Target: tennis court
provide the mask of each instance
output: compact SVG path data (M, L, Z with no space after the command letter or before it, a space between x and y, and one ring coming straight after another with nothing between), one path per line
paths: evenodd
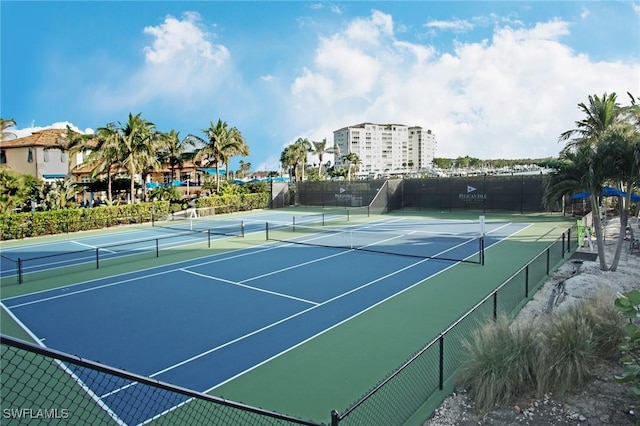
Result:
M43 345L122 369L195 390L214 393L221 389L238 392L232 385L258 368L304 346L311 349L318 337L421 283L429 284L429 279L457 265L466 268L482 268L482 251L529 227L529 223L487 222L481 230L478 220L428 220L413 218L388 217L357 223L344 223L335 228L306 225L323 225L330 217L322 215L295 216L271 213L242 218L242 230L248 234L270 235L262 243L210 255L3 299L3 307L35 340ZM101 236L97 235L40 244L34 243L3 249L3 256L10 258L26 257L45 260L31 263L33 270L57 268L62 273L69 260L59 253L72 252L73 261L93 262L93 251L100 250L113 257L129 255L138 250L148 250L147 245L172 232L177 234L163 242L177 247L202 242L203 236L189 224L175 231L153 228ZM175 408L158 403L134 416L109 405L111 401L136 392L136 385L116 386L108 388L91 389L110 409L112 416L128 424L139 424ZM309 411L297 414L310 419L321 411L326 419L325 404L339 404L330 408L342 408L359 396L348 385ZM213 236L215 240L238 238L221 233ZM269 389L270 381L263 380L252 385ZM291 377L280 377L281 381L296 381ZM3 265L2 274L11 274ZM126 250L117 247L126 242Z

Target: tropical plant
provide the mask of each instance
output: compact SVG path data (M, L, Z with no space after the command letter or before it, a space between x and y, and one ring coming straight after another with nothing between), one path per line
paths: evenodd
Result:
M57 149L67 156L67 163L68 167L66 176L67 180L71 178L72 166L72 158L78 153L88 148L87 143L94 136L90 135L84 135L75 131L67 124L64 132L61 132L54 146L45 147L45 150Z
M0 140L4 140L5 136L7 136L7 134L14 134L11 132L7 132L6 129L13 127L17 124L16 123L15 119L11 118L7 119L0 118Z
M160 164L169 164L171 172L171 181L175 181L175 170L178 169L178 170L182 169L185 159L185 153L186 149L195 147L194 141L188 137L181 141L179 137L179 132L172 129L167 133L160 133L159 135L161 143L161 147L157 153Z
M204 146L197 151L195 158L196 161L201 161L207 165L214 165L216 172L215 178L216 184L216 192L219 192L220 181L219 177L220 173L220 166L223 164L228 164L229 159L234 155L249 155L249 148L240 131L236 127L229 128L228 124L219 118L217 123L210 122L210 127L201 131L206 135L206 140L196 135L188 135L186 139L198 146Z
M245 162L241 159L239 162L239 169L237 172L237 176L238 178L242 178L246 176L249 171L251 170L252 164L249 162Z
M348 164L347 171L347 180L351 182L351 172L352 170L357 171L359 166L362 162L358 155L353 152L351 152L347 154L342 156L342 160Z
M602 187L613 180L619 181L622 175L633 174L633 166L620 161L620 156L625 157L631 150L632 141L637 139L637 124L635 130L625 133L621 129L629 129L628 119L625 122L625 110L617 102L617 97L615 93L609 95L605 94L601 97L596 95L590 96L587 104L581 103L577 106L585 114L585 118L575 122L576 127L561 134L558 141L567 143L560 155L560 164L549 180L547 200L558 199L562 196L588 190L590 204L593 215L593 222L601 269L608 270L604 249L604 242L600 206ZM620 240L610 269L615 270L623 242ZM629 204L622 202L620 205L622 217ZM624 235L624 230L621 220L621 231Z
M280 161L284 169L289 170L289 174L293 177L293 180L298 181L298 176L300 181L304 181L304 170L306 166L307 156L309 149L309 144L308 140L300 138L286 147L281 154Z
M126 124L121 130L121 160L123 165L127 170L131 179L130 189L131 203L135 202L135 176L139 174L144 174L149 172L153 168L159 166L155 152L160 140L157 132L153 123L142 118L140 113L134 116L130 113Z
M640 397L640 329L636 322L640 315L640 291L634 290L627 293L618 295L615 301L615 307L628 321L625 328L627 334L624 342L619 346L622 352L622 356L621 360L624 366L622 374L615 376L616 383L631 383L633 386L630 391L635 397Z
M121 131L115 123L108 123L105 127L101 127L96 130L95 135L96 144L85 161L93 166L91 177L95 178L106 174L107 180L107 197L110 202L112 201L113 187L113 169L119 167L119 163L122 156L121 152L123 144Z
M29 198L31 192L31 188L27 183L24 175L8 170L0 169L0 214L10 213L15 209L22 207Z
M42 187L40 197L42 210L57 210L64 209L75 206L76 197L78 190L74 182L68 179L63 180L59 179Z
M327 148L327 142L326 138L321 141L311 141L312 146L311 150L311 154L318 157L318 174L322 176L322 170L324 154L334 154L336 151L336 146Z

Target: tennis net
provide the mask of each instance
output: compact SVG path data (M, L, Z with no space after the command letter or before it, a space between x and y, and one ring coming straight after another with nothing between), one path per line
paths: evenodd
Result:
M152 223L155 228L164 229L175 231L210 234L215 235L244 237L245 231L244 221L236 219L217 219L213 216L198 216L187 210L186 212L179 212L160 217L155 216Z
M363 251L413 257L425 259L437 259L447 261L484 264L484 239L481 233L473 232L460 234L446 233L435 233L431 231L388 229L374 227L348 228L338 228L310 226L295 224L291 225L267 222L266 227L266 239L272 241L277 241L294 244Z

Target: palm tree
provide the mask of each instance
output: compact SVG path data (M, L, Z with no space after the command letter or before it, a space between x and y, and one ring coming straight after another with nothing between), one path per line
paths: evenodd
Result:
M300 177L303 182L305 178L305 173L307 162L307 155L311 150L311 144L308 139L304 138L298 138L294 143L294 148L295 157L297 160L296 164L296 168L299 168L301 171Z
M231 157L237 155L246 156L250 154L249 148L240 131L236 127L229 129L229 136L224 144L220 146L221 158L221 163L226 165L226 170L229 170L229 164ZM226 176L229 177L229 172Z
M112 200L112 174L114 166L118 166L122 157L121 150L123 145L122 138L122 133L115 123L109 123L104 127L98 128L95 133L96 143L86 160L87 163L93 164L92 177L95 178L100 175L106 174L107 178L107 197L110 203Z
M283 167L284 168L290 170L290 174L298 181L298 176L300 176L300 181L304 181L304 170L306 166L307 155L309 146L308 140L300 138L297 141L287 146L281 154L280 161ZM301 174L298 174L299 170Z
M142 118L140 113L134 116L130 112L127 123L122 130L121 149L123 166L127 169L131 179L130 185L131 203L135 202L135 176L138 174L145 174L153 167L158 167L158 162L155 153L156 146L159 142L158 134L153 123Z
M45 150L58 149L67 155L68 170L66 178L71 179L72 159L77 153L81 152L87 148L87 141L91 139L93 135L83 135L76 132L67 124L64 132L60 133L55 145L50 147L46 147Z
M362 162L358 155L353 152L351 152L347 154L342 156L343 161L348 163L347 173L348 179L348 181L351 181L351 173L352 167L357 172L359 165L363 163Z
M197 153L195 157L195 161L203 161L204 163L213 164L216 170L216 192L219 192L219 176L220 172L219 168L221 164L228 163L229 158L234 155L248 155L249 150L246 142L237 128L229 128L226 122L219 119L217 123L210 122L210 127L201 131L206 134L206 139L193 135L189 135L186 137L197 145L205 145Z
M179 132L172 129L167 133L161 133L160 138L162 143L162 147L158 152L158 157L161 164L169 164L171 172L171 181L175 181L175 168L181 169L185 160L184 155L187 147L194 147L194 143L191 139L187 138L181 141L179 137Z
M603 154L603 162L611 168L608 177L619 183L620 189L627 192L625 196L619 198L620 218L620 231L613 261L610 270L615 271L618 265L624 243L625 230L627 226L631 207L631 196L636 187L640 184L640 127L635 120L632 114L628 114L629 120L622 121L613 126L602 138L599 143L599 148Z
M617 102L617 96L614 92L608 96L605 92L601 98L596 95L589 96L589 104L582 103L578 104L579 109L586 115L586 118L575 122L576 128L562 133L559 139L560 142L569 141L567 147L577 144L597 144L599 140L616 121L621 111L619 104Z
M577 107L587 116L583 119L575 122L576 128L565 132L559 137L559 141L568 141L561 153L560 158L570 162L562 165L552 179L550 191L557 196L567 194L571 191L581 191L585 190L590 192L590 202L593 214L594 228L598 249L601 269L607 270L606 260L604 256L604 236L602 230L601 216L598 199L603 185L617 174L610 161L611 149L601 146L607 136L620 122L622 110L617 102L615 92L609 95L605 93L601 98L596 95L590 96L588 104L580 103ZM576 181L583 184L582 188L572 187L571 183ZM623 246L619 240L620 246L617 250ZM560 191L564 186L565 192ZM620 230L624 234L624 227ZM566 182L561 181L566 178Z
M11 118L7 119L0 118L0 140L4 140L5 137L9 134L14 134L11 132L7 132L6 129L13 127L17 124L16 123L15 119Z
M311 151L312 155L316 155L319 161L318 166L318 174L321 175L323 162L324 154L335 154L337 146L327 148L327 142L326 138L319 142L317 141L312 141L312 147Z
M241 178L245 177L247 173L251 170L252 165L251 162L245 162L241 159L239 162L239 167L240 167L237 173L237 177Z
M593 223L601 270L607 270L604 247L604 236L601 218L600 203L600 194L605 181L606 167L598 153L592 146L586 144L563 150L560 155L558 165L555 171L548 176L547 187L544 195L547 203L558 200L565 195L583 191L589 191L589 201L593 217Z

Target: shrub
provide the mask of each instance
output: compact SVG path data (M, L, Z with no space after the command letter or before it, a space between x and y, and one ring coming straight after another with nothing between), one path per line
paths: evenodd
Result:
M624 319L611 302L611 296L603 293L579 303L561 312L556 311L534 322L519 322L510 324L504 316L481 325L473 334L470 340L462 341L468 353L459 370L460 384L470 389L478 411L485 413L495 405L506 403L517 396L536 391L541 395L547 393L561 394L578 389L591 378L594 367L603 358L612 358L619 354L618 346L623 342L627 342L626 348L632 348L631 340L635 335L635 357L625 358L632 361L625 376L619 379L628 381L637 380L640 396L640 369L637 362L640 358L640 329L628 326L632 337L625 340ZM627 300L615 303L620 306L633 304ZM640 291L636 300L640 307ZM640 311L636 310L628 315L636 315Z
M583 309L577 306L562 312L553 314L542 326L539 341L536 369L535 368L539 395L550 392L561 394L574 390L585 384L592 376L593 367L597 364L598 358L592 329Z
M468 352L467 358L463 362L459 371L460 379L462 384L471 388L477 409L482 412L486 412L497 404L505 403L518 394L534 388L534 377L532 373L535 360L535 347L534 330L530 323L510 327L508 319L503 316L494 321L490 321L484 324L474 332L471 341L464 341L463 345Z
M615 302L615 308L629 320L625 327L626 334L624 342L620 347L623 355L621 359L624 367L622 375L614 377L618 383L628 383L632 384L631 393L636 396L640 396L640 329L635 322L640 316L640 291L635 290L619 295Z

